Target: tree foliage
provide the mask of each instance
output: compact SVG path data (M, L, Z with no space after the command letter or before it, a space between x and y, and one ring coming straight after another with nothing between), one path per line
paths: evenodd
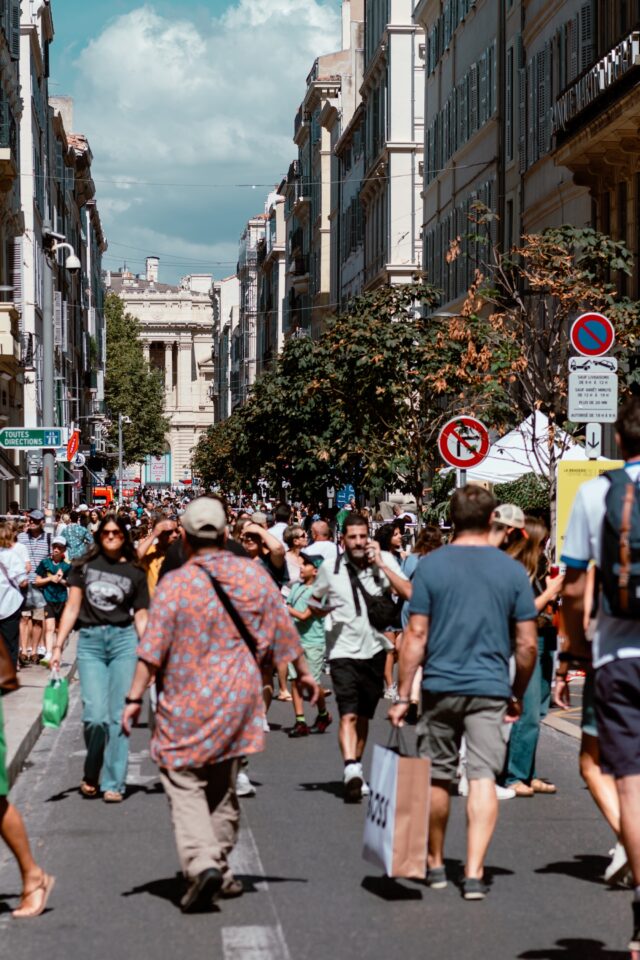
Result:
M151 370L144 356L139 321L126 311L123 299L110 292L105 300L105 311L107 350L105 385L105 401L110 419L109 436L111 444L116 448L118 441L118 414L131 418L131 424L123 424L123 438L124 458L126 463L142 462L148 455L160 455L163 451L169 423L164 416L164 387L161 372Z

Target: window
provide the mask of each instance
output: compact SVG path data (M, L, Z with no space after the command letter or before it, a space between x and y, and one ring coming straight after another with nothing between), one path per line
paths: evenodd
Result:
M505 74L506 85L505 96L505 149L506 159L509 163L514 158L513 128L514 90L513 88L514 50L513 45L507 49Z

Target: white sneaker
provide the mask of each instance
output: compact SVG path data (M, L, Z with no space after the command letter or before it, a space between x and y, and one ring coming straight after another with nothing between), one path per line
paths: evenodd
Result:
M460 777L458 783L458 795L462 797L468 797L469 789L469 785L467 776L463 773Z
M611 885L615 885L623 879L629 867L627 855L624 846L619 841L610 853L612 858L604 873L604 878L605 882Z
M370 787L367 782L363 780L362 786L361 789L361 795L363 798L369 796L371 792Z
M237 773L236 782L236 794L240 797L248 797L255 796L256 792L256 788L251 782L247 773L241 770Z
M266 716L263 719L263 731L266 732L270 732L270 726Z
M37 656L41 658L45 656L47 651L46 650L46 646L40 644L37 648L36 652Z
M394 683L389 686L385 688L384 695L384 700L396 701L398 698L398 690L397 685L398 684Z
M513 788L501 786L496 783L496 793L498 800L508 800L516 798L516 792Z
M363 778L362 764L357 762L347 764L344 771L344 801L347 803L355 803L360 801L362 796Z

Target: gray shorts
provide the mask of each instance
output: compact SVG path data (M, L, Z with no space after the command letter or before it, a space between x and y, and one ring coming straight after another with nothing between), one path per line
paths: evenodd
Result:
M456 695L423 692L423 713L417 727L419 756L430 757L433 779L448 781L455 779L462 736L466 737L467 751L467 776L469 780L489 778L495 780L502 770L505 762L507 747L503 730L503 723L508 701L501 698Z

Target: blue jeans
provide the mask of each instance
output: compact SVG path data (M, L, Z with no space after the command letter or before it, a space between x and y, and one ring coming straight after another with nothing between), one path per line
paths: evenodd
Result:
M540 635L538 641L538 655L535 667L523 699L523 710L519 719L513 726L509 742L505 782L507 786L518 781L528 784L535 776L535 760L540 731L541 720L547 715L550 704L554 640L552 644Z
M120 627L107 625L80 629L78 650L78 666L83 706L84 733L87 750L84 772L84 780L93 785L99 785L102 791L116 791L124 794L128 764L129 740L120 729L125 698L129 690L136 667L137 635L134 626Z

